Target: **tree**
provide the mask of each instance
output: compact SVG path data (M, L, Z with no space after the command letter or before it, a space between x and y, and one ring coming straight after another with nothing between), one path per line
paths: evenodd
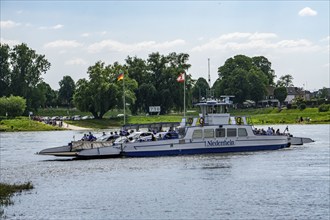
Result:
M265 97L266 91L266 85L268 84L269 80L261 71L262 70L255 69L251 69L248 74L247 78L248 78L249 85L249 89L250 93L249 94L249 98L255 102L256 104Z
M252 99L257 102L259 100L263 98L266 92L266 87L273 84L273 78L275 77L274 70L271 69L271 63L264 57L260 56L251 58L244 55L237 55L232 58L227 59L224 65L218 68L219 78L214 85L214 88L216 88L216 95L235 95L234 102L242 103L248 98Z
M122 99L123 92L121 82L117 80L117 75L124 72L125 75L123 80L125 80L125 95L127 102L134 102L135 95L132 91L138 86L135 80L129 79L127 71L125 71L125 67L117 64L105 66L104 62L98 61L94 66L90 66L88 69L89 80L83 79L78 80L75 94L73 99L75 104L79 110L83 111L87 111L91 112L96 119L102 118L105 113L109 110L119 106L123 105Z
M267 85L274 85L275 72L272 68L271 70L271 62L269 62L267 58L263 56L255 56L257 57L252 57L252 61L254 66L261 70L268 80L267 83Z
M17 96L12 96L12 95L9 97L1 97L0 100L0 115L5 115L10 117L14 117L22 115L25 110L26 106L26 101L24 98Z
M10 48L8 45L2 44L0 42L0 89L0 97L3 96L5 96L9 94L10 80L11 73L10 68Z
M192 97L194 101L195 102L196 102L200 101L202 97L206 98L206 93L209 88L210 90L209 85L205 78L200 77L198 79L193 87L192 92Z
M178 83L176 80L179 74L186 72L190 68L190 64L188 64L189 55L182 53L179 54L175 53L171 53L167 56L156 53L151 53L146 61L135 57L134 58L128 57L126 60L127 68L130 78L134 79L138 82L138 86L135 92L137 99L134 105L131 105L132 113L136 114L139 110L143 112L148 111L148 106L152 105L161 106L161 114L165 113L172 109L183 110L183 84ZM188 73L187 73L186 82L186 88L187 104L188 102L193 81ZM150 89L150 94L145 94L148 92L146 88ZM147 99L143 96L149 97Z
M75 91L75 83L73 79L70 76L66 75L68 76L64 76L62 80L59 83L60 87L59 91L58 98L61 104L63 104L69 107L72 102L74 93Z
M42 82L41 74L45 73L50 67L50 63L46 59L44 55L39 55L33 50L29 48L26 44L22 43L22 44L14 46L11 50L8 45L0 45L0 52L1 56L0 61L1 78L0 82L2 90L0 94L5 95L12 94L16 96L20 96L26 99L27 108L25 109L30 110L38 106L39 98L37 89L37 85Z
M286 98L287 96L287 89L285 87L281 86L282 87L276 87L274 90L274 94L275 98L279 100L280 104L282 104Z
M290 74L286 74L288 75L281 76L279 80L277 82L277 87L292 87L293 85L293 78Z
M323 87L323 88L319 90L318 94L319 98L327 99L329 96L329 90L325 87Z

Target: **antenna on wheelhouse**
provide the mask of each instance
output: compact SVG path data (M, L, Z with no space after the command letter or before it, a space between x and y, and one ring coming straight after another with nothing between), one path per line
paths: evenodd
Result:
M211 88L211 83L210 70L210 58L208 58L208 78L209 88Z
M213 99L214 97L214 92L211 88L211 83L210 68L210 58L208 58L208 80L209 88L206 92L208 93L206 95L207 99Z

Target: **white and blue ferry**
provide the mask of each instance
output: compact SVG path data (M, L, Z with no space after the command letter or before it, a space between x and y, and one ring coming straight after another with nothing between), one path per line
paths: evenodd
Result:
M144 139L133 139L121 137L117 140L105 141L95 141L91 142L85 141L76 141L71 143L67 146L44 149L38 153L42 155L67 156L81 158L123 157L143 157L166 156L181 155L204 154L257 151L282 149L288 147L292 144L301 144L313 141L308 138L297 138L287 133L278 133L258 134L252 125L248 124L246 117L231 117L227 110L232 103L228 98L223 100L208 100L195 104L200 107L201 112L198 118L190 118L187 123L184 117L179 126L174 127L174 123L160 123L156 126L160 131L162 126L167 125L179 135L172 135L172 138L158 138L162 133L151 133L145 134ZM123 129L136 128L140 129L143 125L126 125Z

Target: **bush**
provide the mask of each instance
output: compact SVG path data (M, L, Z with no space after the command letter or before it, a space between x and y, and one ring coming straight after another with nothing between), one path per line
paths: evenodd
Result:
M12 95L9 97L1 97L0 100L0 115L3 116L7 116L12 117L21 116L23 113L26 107L26 100L23 98L18 96L14 96Z
M328 104L323 104L319 106L318 109L319 112L325 112L329 111L330 107L330 105Z
M305 103L302 103L299 105L299 109L302 110L306 109L306 104Z

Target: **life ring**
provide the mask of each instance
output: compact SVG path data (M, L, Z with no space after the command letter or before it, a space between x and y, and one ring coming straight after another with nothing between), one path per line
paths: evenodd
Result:
M193 122L193 118L189 117L191 118L188 118L188 123L191 125Z
M203 126L204 124L204 118L202 116L199 120L200 125Z
M236 117L236 123L239 125L243 124L242 123L242 118L240 117Z

